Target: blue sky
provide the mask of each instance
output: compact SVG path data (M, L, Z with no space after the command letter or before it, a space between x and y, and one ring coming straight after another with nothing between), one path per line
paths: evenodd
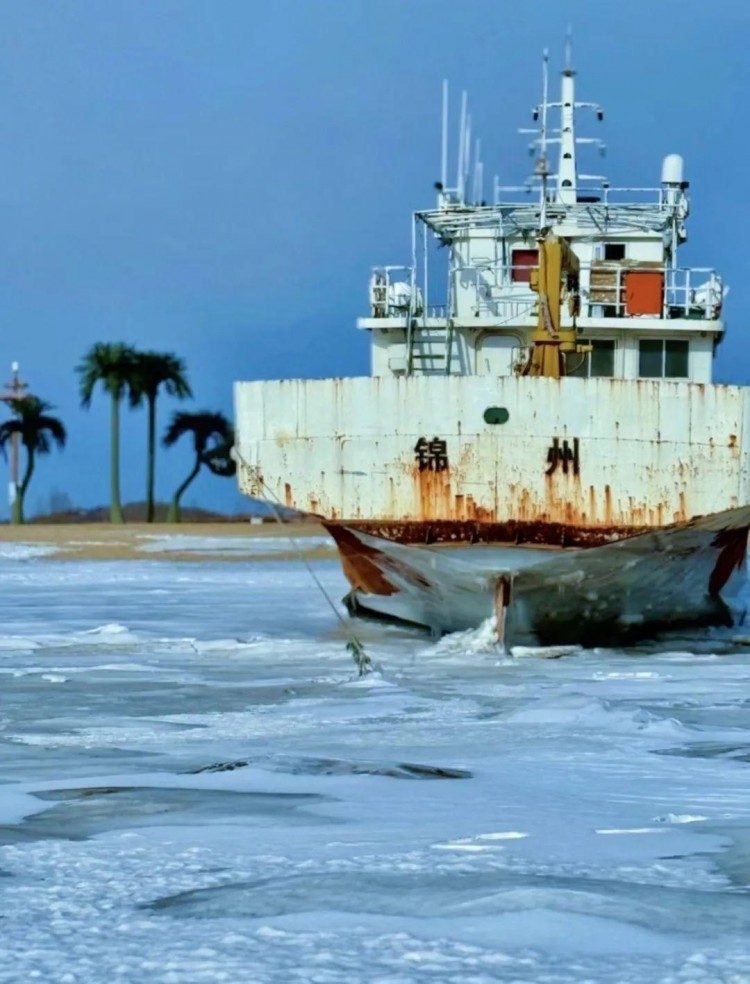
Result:
M367 341L353 325L366 306L369 267L409 261L409 212L434 202L433 182L439 175L440 80L467 89L487 168L512 184L526 177L530 160L516 127L529 125L529 108L538 101L541 49L550 47L553 71L559 70L566 27L572 24L579 97L603 103L607 121L595 131L609 146L604 166L613 184L657 185L664 154L683 154L693 202L684 264L717 267L732 289L726 309L728 333L716 360L719 381L748 383L747 171L749 155L746 116L750 6L743 0L629 0L625 3L538 0L532 5L490 0L204 0L34 0L0 4L0 375L17 358L34 391L55 404L69 431L69 446L42 462L29 494L31 510L46 505L51 489L67 492L78 506L105 503L108 496L108 413L102 396L88 413L79 409L75 365L93 341L110 340L177 352L188 361L196 408L232 410L232 380L304 375L354 375L368 372ZM123 425L123 497L143 498L146 416L128 412ZM244 505L232 482L206 476L187 499L231 511ZM186 452L163 453L158 466L157 492L166 498L190 467ZM160 408L162 426L176 405L165 399Z

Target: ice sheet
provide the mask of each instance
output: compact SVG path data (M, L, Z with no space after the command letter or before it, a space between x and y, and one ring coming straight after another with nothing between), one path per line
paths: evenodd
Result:
M167 535L142 536L138 545L138 550L147 553L177 552L182 553L229 555L239 553L262 556L268 554L293 552L299 549L305 551L323 547L334 549L333 541L327 536L309 536L292 538L284 536L275 537L265 536L246 537L232 536L203 537L192 535L171 534Z
M507 657L496 650L490 625L437 643L417 633L360 623L355 628L380 671L360 682L345 647L346 634L300 563L172 564L155 560L113 562L36 560L20 554L0 566L0 981L331 982L617 982L744 981L750 979L750 674L749 649L736 633L710 633L628 651L571 651L558 660L531 651ZM317 573L334 599L347 590L335 561L315 561Z
M59 549L53 545L17 543L0 543L0 561L13 560L28 560L33 558L55 554Z

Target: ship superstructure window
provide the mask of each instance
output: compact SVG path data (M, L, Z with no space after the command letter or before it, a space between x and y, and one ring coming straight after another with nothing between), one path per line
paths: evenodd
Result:
M605 243L604 248L604 259L608 261L619 261L625 259L626 248L624 243Z
M615 341L610 339L581 339L581 344L592 345L592 351L584 354L570 354L566 356L567 375L578 377L614 377Z
M644 378L680 378L685 379L689 377L689 344L688 340L663 339L639 339L639 377Z
M529 283L531 276L531 270L538 266L538 249L520 248L512 250L511 259L512 266L511 271L511 278L512 282L516 282Z

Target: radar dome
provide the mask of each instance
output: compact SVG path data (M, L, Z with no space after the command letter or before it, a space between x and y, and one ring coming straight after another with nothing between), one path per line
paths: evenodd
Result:
M683 172L684 168L682 155L677 154L669 154L663 159L661 177L662 184L678 185L683 182Z

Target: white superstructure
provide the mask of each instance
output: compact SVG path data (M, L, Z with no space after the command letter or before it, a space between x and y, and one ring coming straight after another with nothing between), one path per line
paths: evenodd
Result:
M567 374L621 378L668 378L710 383L713 351L723 331L721 312L724 290L720 275L713 269L681 267L678 248L687 238L685 224L689 210L682 158L673 153L663 160L660 183L652 187L612 188L604 177L578 173L577 149L582 143L603 146L598 139L576 135L576 114L587 109L603 120L603 109L596 103L575 101L575 72L568 66L563 70L560 101L547 101L545 57L545 98L533 111L532 149L537 155L534 175L524 186L504 187L495 182L491 204L482 200L483 168L478 146L471 166L465 93L462 102L456 182L448 186L447 133L448 85L444 86L442 174L435 208L413 213L411 264L375 267L370 278L370 314L358 320L358 328L372 332L372 375L439 373L502 376L516 373L528 357L529 333L536 320L537 295L528 287L531 269L537 265L537 236L545 229L569 242L580 262L580 312L576 323L583 339L594 346L591 355L568 359ZM557 172L549 173L549 154L558 147ZM558 114L559 126L550 130L551 115Z
M665 158L655 187L612 188L602 176L581 174L576 157L579 146L600 141L576 135L577 116L585 111L604 117L598 104L577 101L568 47L559 102L549 101L545 55L543 100L533 111L534 175L525 185L507 188L495 181L490 203L483 199L484 170L479 144L472 145L467 100L462 97L455 180L449 182L448 89L444 86L441 178L435 207L413 213L410 263L373 269L369 284L370 312L357 323L372 339L372 375L365 378L237 383L235 395L241 490L328 518L347 521L398 540L463 540L591 543L750 502L750 390L712 384L713 354L724 330L721 317L725 288L716 270L680 266L689 206L682 159L674 153ZM565 282L549 279L554 250ZM550 318L550 284L563 297ZM548 161L557 152L556 172Z

